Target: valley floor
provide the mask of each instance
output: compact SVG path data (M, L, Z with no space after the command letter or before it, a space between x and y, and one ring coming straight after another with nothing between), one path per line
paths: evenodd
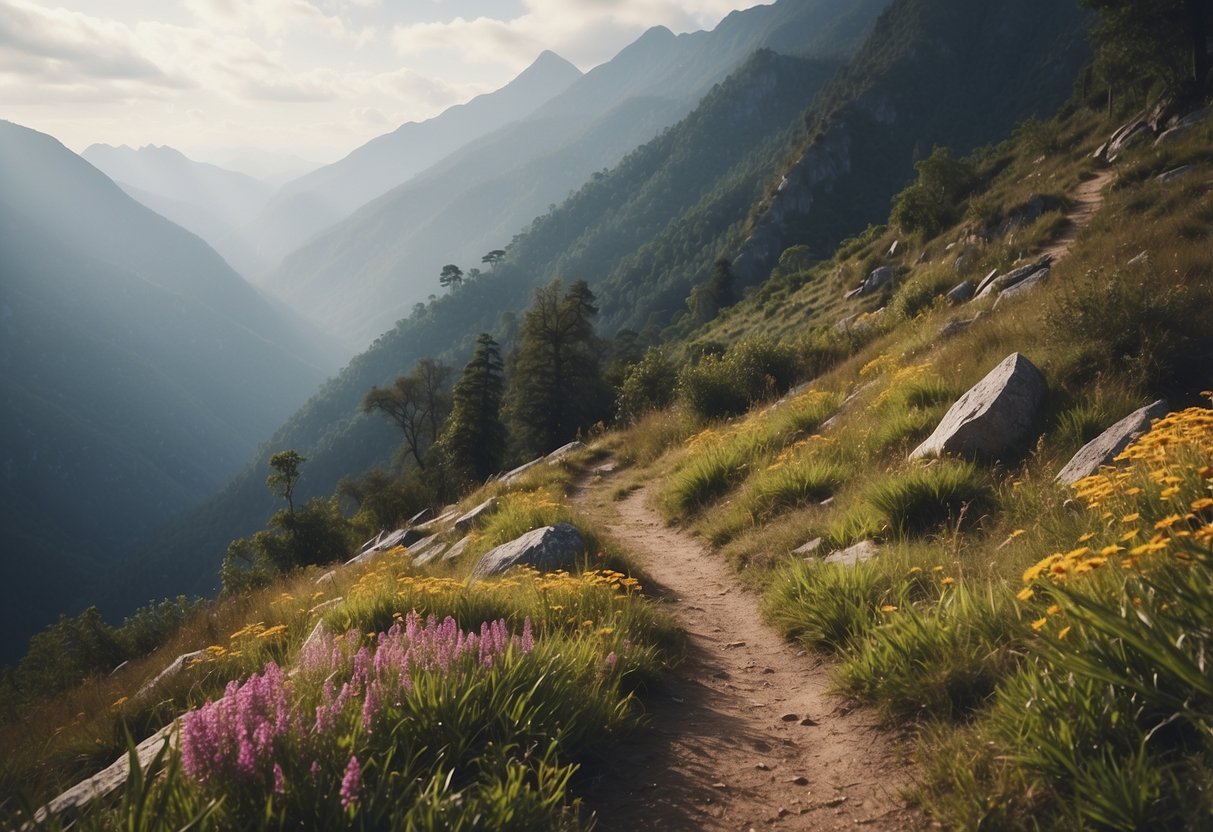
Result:
M652 829L730 830L756 828L823 830L855 827L895 830L915 828L917 820L897 794L909 777L892 737L872 724L874 715L828 693L829 662L785 640L761 620L758 595L743 585L725 559L682 530L667 526L647 504L648 489L636 490L618 503L612 501L608 478L578 489L573 500L633 555L659 589L667 607L688 634L687 658L672 674L666 688L647 698L649 728L624 741L585 799L605 830Z

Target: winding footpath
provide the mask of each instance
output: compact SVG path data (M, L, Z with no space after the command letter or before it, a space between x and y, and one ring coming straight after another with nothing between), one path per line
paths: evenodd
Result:
M688 655L667 684L646 697L649 727L622 743L605 770L598 771L585 798L603 830L830 830L841 829L908 830L922 825L897 794L909 782L908 772L888 732L874 727L875 715L827 693L830 663L786 641L761 620L758 595L744 586L723 558L680 529L667 527L647 503L647 490L636 491L620 502L612 502L609 489L597 483L577 489L573 498L583 512L597 519L649 574L668 609L688 634Z

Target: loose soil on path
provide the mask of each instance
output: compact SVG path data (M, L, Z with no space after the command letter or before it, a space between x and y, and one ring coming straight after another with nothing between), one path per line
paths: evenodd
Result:
M786 641L760 619L758 595L744 586L724 559L686 532L666 526L648 504L644 488L615 503L607 486L580 487L573 496L580 509L597 520L645 569L667 608L688 634L689 652L668 683L645 698L649 724L618 748L604 768L595 771L584 798L603 830L829 830L849 828L903 830L921 827L918 816L906 808L898 793L909 781L907 769L890 734L874 726L875 715L827 693L830 662Z
M1056 239L1045 248L1041 255L1051 257L1054 263L1065 257L1073 246L1081 230L1086 227L1104 202L1104 189L1116 177L1111 170L1100 170L1094 177L1079 184L1072 194L1073 204L1065 216L1068 222Z

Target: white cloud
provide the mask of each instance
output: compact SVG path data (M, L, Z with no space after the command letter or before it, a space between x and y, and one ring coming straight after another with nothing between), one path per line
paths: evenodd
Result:
M94 142L210 146L244 144L305 149L316 158L334 158L402 121L428 119L450 106L502 85L545 49L553 49L586 69L607 59L651 25L663 24L677 31L708 27L743 0L399 0L195 0L163 5L154 19L140 13L145 4L72 0L0 0L0 104L6 117L53 133L75 148Z
M733 0L525 0L523 13L509 19L482 16L470 19L458 17L448 22L434 22L399 25L393 28L392 43L401 55L407 57L454 51L472 61L495 62L519 70L544 49L551 49L584 68L607 60L624 45L650 27L662 24L675 31L686 31L709 27L734 8L752 6L758 3Z

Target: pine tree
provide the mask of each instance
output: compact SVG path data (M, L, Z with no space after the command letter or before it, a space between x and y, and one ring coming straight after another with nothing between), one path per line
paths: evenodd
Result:
M594 295L584 281L574 282L562 296L560 280L556 280L536 291L534 303L524 316L517 348L512 356L508 398L508 409L513 438L519 449L529 454L542 453L565 443L609 413L609 395L602 380L599 347L594 336L592 318L597 312Z
M500 414L505 385L503 363L498 343L488 334L483 332L478 338L476 350L453 389L451 414L438 442L452 468L463 479L483 480L500 470L506 446L507 433Z

